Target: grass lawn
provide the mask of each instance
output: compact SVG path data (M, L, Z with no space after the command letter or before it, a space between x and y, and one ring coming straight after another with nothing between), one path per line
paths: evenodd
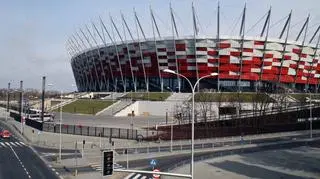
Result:
M254 102L252 101L258 102L270 100L270 102L275 101L272 99L267 95L263 93L239 93L209 93L201 92L195 94L195 102L233 102L237 101L236 102L240 100L242 102Z
M305 93L294 93L296 94L291 94L289 95L296 99L300 102L306 102L306 97L308 97L309 99L310 95L311 94ZM313 99L320 99L320 95L316 94L312 94L311 97Z
M107 107L113 104L113 102L112 101L98 100L82 99L80 99L76 101L67 105L63 106L63 112L72 113L91 114L93 115ZM54 111L58 111L61 109L57 109Z
M149 92L151 93L143 92L136 92L138 93L131 92L133 93L129 93L123 97L126 98L131 99L131 98L135 100L142 100L159 101L163 101L169 97L170 95L170 93L166 92L160 93L162 92Z

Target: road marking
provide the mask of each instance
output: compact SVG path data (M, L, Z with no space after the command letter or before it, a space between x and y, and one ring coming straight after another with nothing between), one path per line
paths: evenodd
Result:
M22 146L19 142L15 142L15 143L17 146L21 146L22 148Z
M4 143L9 146L10 147L11 147L10 143L6 142Z
M19 143L25 146L26 145L22 142Z
M53 171L55 171L55 168L52 168Z
M137 179L142 175L140 174L136 174L136 176L132 179Z
M9 145L15 156L18 160L20 163L21 161L17 154L13 148L13 147ZM30 178L32 177L30 176L28 171L26 169L22 163L21 165L22 167L25 171L29 179Z
M13 143L15 142L11 142L9 143L15 147L18 147Z
M132 173L130 174L123 179L129 179L134 175L136 174L134 173Z
M146 179L147 177L148 176L144 176L140 179Z
M55 171L56 175L60 175L58 174L60 173L56 172Z
M1 142L1 145L5 147L7 146L5 144Z

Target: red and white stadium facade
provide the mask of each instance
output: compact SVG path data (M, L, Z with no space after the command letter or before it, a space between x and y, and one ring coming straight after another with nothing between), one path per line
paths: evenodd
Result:
M303 90L307 88L314 90L318 90L318 86L320 74L320 65L318 44L306 43L302 40L292 41L288 39L275 39L263 36L257 37L250 37L242 35L235 37L228 36L210 37L201 37L197 35L189 37L183 37L153 38L149 39L115 42L103 45L97 44L97 46L74 53L71 62L72 67L77 86L79 91L139 91L143 90L154 91L163 91L170 90L191 91L186 81L173 74L164 73L163 69L171 69L177 73L185 76L194 83L199 78L214 72L220 75L204 79L200 84L200 88L202 88L226 91L238 90L240 85L241 90L252 91L263 88L275 89L274 86ZM300 33L306 28L303 27Z

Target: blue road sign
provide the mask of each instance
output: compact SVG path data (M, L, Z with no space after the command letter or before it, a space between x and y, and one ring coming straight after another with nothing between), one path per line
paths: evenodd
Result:
M150 165L154 167L155 166L157 165L157 160L153 159L150 161Z

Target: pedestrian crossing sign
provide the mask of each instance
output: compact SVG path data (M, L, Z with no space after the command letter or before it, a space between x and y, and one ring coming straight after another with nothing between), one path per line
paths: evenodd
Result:
M153 158L150 162L151 167L152 166L156 166L157 165L157 161L154 159Z

